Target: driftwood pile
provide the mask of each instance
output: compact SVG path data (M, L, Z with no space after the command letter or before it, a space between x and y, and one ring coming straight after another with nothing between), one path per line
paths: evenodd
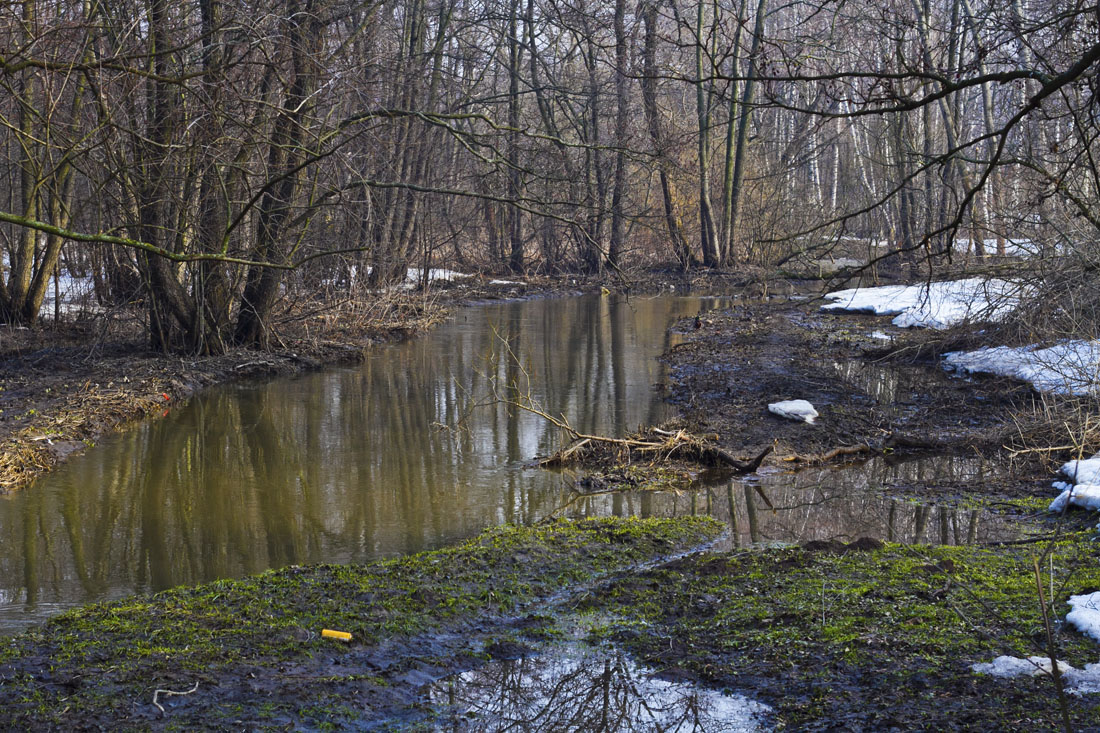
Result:
M738 473L750 473L756 470L764 459L773 450L770 445L758 455L749 459L739 459L705 439L682 430L667 431L651 427L635 438L613 438L575 433L575 437L566 447L539 461L540 467L553 468L601 461L614 460L620 462L644 461L652 463L673 460L682 460L709 466L727 467Z

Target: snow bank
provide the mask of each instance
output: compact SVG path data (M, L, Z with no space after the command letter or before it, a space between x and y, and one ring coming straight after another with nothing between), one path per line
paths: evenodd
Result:
M1096 391L1100 384L1100 341L1064 341L1042 350L1035 346L1017 347L988 347L968 352L951 352L944 355L945 368L968 373L986 373L1010 377L1030 382L1037 391L1080 396Z
M898 285L844 290L828 293L824 297L835 302L822 306L822 311L866 312L878 315L894 315L893 324L900 327L924 327L944 329L967 320L996 320L1011 311L1018 302L1018 285L1009 281L971 278L966 280L928 283L909 286Z

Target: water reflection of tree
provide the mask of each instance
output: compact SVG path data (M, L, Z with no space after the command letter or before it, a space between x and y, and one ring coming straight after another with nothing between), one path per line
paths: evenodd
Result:
M667 342L666 322L697 311L699 301L674 299L623 301L612 298L590 298L503 305L472 314L469 326L445 329L425 339L373 351L364 367L203 394L166 418L116 437L0 507L0 594L11 601L93 600L110 595L257 572L270 567L313 560L360 561L384 555L413 552L470 535L493 523L539 521L561 503L563 478L515 470L519 464L556 445L557 432L537 418L500 409L486 414L473 431L439 431L437 425L455 425L474 395L486 393L486 379L516 380L517 364L493 345L502 333L531 372L540 402L601 433L624 432L659 414L662 406L650 389L660 369L654 358ZM615 513L648 512L649 499L613 498Z
M645 492L604 495L578 495L564 502L558 513L575 518L609 515L676 516L705 512L730 523L733 545L824 540L850 542L865 536L899 543L956 545L1016 539L1019 531L1018 524L994 512L961 508L954 501L936 505L906 500L903 487L981 483L985 469L980 462L967 458L937 457L892 465L878 458L858 467L814 469L761 476L683 492Z
M729 697L691 685L652 679L620 653L581 652L570 647L564 652L553 651L539 656L491 664L437 684L430 691L431 703L446 710L447 724L439 726L446 730L517 731L532 733L543 731L590 731L597 733L616 731L741 731L755 728L757 706L741 698Z

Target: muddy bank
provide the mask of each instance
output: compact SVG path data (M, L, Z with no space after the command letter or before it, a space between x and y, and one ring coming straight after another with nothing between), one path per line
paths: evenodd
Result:
M267 352L237 349L218 356L183 357L152 351L125 329L105 336L93 322L36 331L6 329L2 335L0 358L0 492L19 489L66 458L89 447L106 434L126 428L136 420L163 416L201 388L241 379L293 374L327 365L361 362L364 348L370 344L402 339L431 327L445 316L447 307L438 302L419 298L398 302L382 317L341 322L338 312L299 321L280 341L279 347Z
M995 452L1019 434L1015 416L1033 409L1036 398L1028 387L1005 380L964 380L948 376L933 356L917 359L910 357L928 332L906 333L890 327L886 319L819 313L816 301L746 303L677 325L687 341L671 350L665 357L671 368L669 399L681 408L685 425L697 433L715 435L724 449L749 456L774 443L774 462L792 458L804 463L823 458L848 459L875 454L920 451ZM820 414L813 424L780 418L767 411L768 403L793 399L808 399Z
M708 517L675 520L593 520L552 523L534 528L497 527L455 548L361 566L295 566L240 580L225 581L88 607L56 617L37 630L0 642L0 729L15 730L186 729L360 729L369 722L407 727L432 721L432 711L421 703L426 684L557 634L555 614L577 594L646 568L646 564L713 540L722 526ZM324 627L352 633L349 643L321 638Z

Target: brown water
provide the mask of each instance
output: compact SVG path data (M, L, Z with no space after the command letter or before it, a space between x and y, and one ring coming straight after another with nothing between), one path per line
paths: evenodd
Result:
M573 490L576 476L527 468L530 459L561 447L561 436L542 419L491 398L526 395L583 430L619 435L671 415L658 388L667 376L657 357L681 337L668 331L674 320L723 305L718 299L584 297L504 303L466 309L432 334L404 344L371 349L363 366L208 391L163 418L110 438L18 494L0 497L0 632L12 632L73 605L301 563L362 561L435 548L504 522L530 523L552 515L635 514L658 516L709 511L734 525L734 543L870 536L937 542L941 519L932 509L920 520L913 505L897 504L875 489L899 471L915 482L944 471L981 473L981 466L942 460L901 470L883 463L838 471L766 475L754 483L721 483L702 492L580 497ZM1002 533L994 518L946 517L948 538L987 539Z
M524 467L532 458L561 447L558 433L538 417L501 404L477 407L496 390L505 397L513 386L582 429L618 435L668 416L669 410L654 385L664 380L664 368L656 359L678 336L668 332L672 321L720 305L716 299L583 297L506 303L463 309L447 324L418 340L371 350L362 367L320 372L296 378L210 390L164 418L106 440L21 492L0 498L0 631L17 629L72 605L300 563L360 561L438 547L499 523L537 521L562 503L572 481L561 475Z

